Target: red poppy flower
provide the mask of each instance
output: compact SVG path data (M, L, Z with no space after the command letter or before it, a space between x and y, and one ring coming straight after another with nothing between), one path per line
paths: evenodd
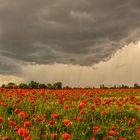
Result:
M117 134L117 132L112 130L110 130L109 133L110 136L116 136Z
M24 140L33 140L31 138L27 136L27 137L24 138Z
M4 118L0 117L0 123L4 122Z
M52 114L52 118L57 119L59 118L59 115L57 114Z
M82 110L83 111L80 111L81 116L82 115L86 114L86 112Z
M21 110L19 109L15 109L14 112L17 113L21 112Z
M123 137L118 140L126 140L126 138L123 138Z
M93 129L93 131L91 132L95 133L99 131L100 131L100 127L98 126L94 126Z
M30 121L26 121L25 123L24 121L24 127L31 127L32 125Z
M82 117L78 117L77 120L77 121L82 122L84 119Z
M128 125L129 127L132 123L129 119L128 121Z
M66 140L70 140L71 136L69 133L64 133L62 136L62 138Z
M69 106L67 105L63 107L66 109L69 109Z
M49 124L50 126L54 126L56 123L55 121L50 121Z
M66 126L71 126L72 125L72 121L68 120L64 120L65 127Z
M112 130L116 130L116 127L114 126L112 126Z
M78 104L78 109L83 109L86 105L87 104L83 102Z
M19 128L17 132L18 134L19 135L23 135L21 136L27 137L29 133L29 131L28 130L23 128Z
M53 139L57 139L58 138L58 134L55 133L51 135Z
M9 125L12 126L16 126L16 122L14 121L9 121Z
M27 119L28 118L27 114L23 111L19 113L18 116L19 118L23 118Z
M140 138L140 129L138 129L136 133L138 138Z
M131 122L132 120L132 123L134 123L138 120L136 118L132 118Z
M101 114L103 116L104 116L108 113L106 111L102 111Z

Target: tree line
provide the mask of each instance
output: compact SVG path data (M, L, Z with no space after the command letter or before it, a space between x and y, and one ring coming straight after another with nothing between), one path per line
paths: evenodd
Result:
M100 88L103 89L108 89L106 88L115 89L120 88L124 89L131 88L140 88L140 84L139 86L136 82L133 86L129 86L124 84L120 85L106 86L104 84L100 85Z
M34 81L32 81L28 83L24 83L16 84L12 82L11 82L7 84L2 84L1 88L16 89L16 88L23 89L62 89L62 82L58 82L51 84L53 83L43 84L45 83L41 83ZM67 86L66 88L68 88Z
M92 89L96 88L94 86L92 87L84 87L86 88L76 87L64 86L63 87L62 82L49 83L45 84L46 83L40 83L35 81L31 81L28 83L22 83L18 84L11 82L10 82L7 84L2 84L1 88L16 89L54 89L52 90L59 89ZM140 84L139 86L136 82L132 87L130 87L126 85L123 84L121 85L105 86L104 84L100 85L100 87L98 88L103 89L111 89L124 88L122 89L131 88L140 88Z

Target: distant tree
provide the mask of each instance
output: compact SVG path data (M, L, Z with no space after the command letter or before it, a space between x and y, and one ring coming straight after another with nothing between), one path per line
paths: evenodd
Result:
M7 86L4 84L3 83L1 87L4 88Z
M48 89L53 89L53 85L50 83L48 83L47 86Z
M122 84L121 88L130 88L126 85Z
M83 89L91 89L91 87L87 86Z
M99 86L101 87L99 88L103 89L107 89L108 87L103 84Z
M47 87L47 85L45 84L39 84L39 88L42 89L46 89Z
M115 89L117 88L116 84L112 87Z
M5 88L13 89L13 87L17 84L10 82L6 85L5 84Z
M66 87L63 87L63 89L70 89L72 88L68 86L64 86Z
M35 81L31 81L28 86L32 89L38 89L39 87L39 83L38 83Z
M100 85L100 89L104 88L102 87L104 86Z
M134 85L134 88L140 88L140 87L136 82Z
M57 89L62 89L62 83L61 82L57 82L53 84L54 88Z
M28 84L22 83L21 82L18 86L18 88L23 89L29 89L29 88Z

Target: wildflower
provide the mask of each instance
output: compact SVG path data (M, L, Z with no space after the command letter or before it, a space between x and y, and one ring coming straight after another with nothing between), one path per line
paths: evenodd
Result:
M28 136L29 132L28 130L23 128L19 128L17 132L19 136L20 135L26 137Z
M86 105L87 104L83 102L78 104L78 109L83 109Z
M33 140L28 136L23 139L25 140Z
M140 101L138 101L137 100L136 105L140 105Z
M56 122L51 120L49 123L50 126L54 126L56 123Z
M87 113L84 111L80 111L80 115L81 114L83 115Z
M70 140L71 136L69 133L64 133L62 136L62 138L66 140Z
M140 109L136 108L134 109L137 111Z
M136 133L137 133L137 137L140 138L140 129L138 129Z
M69 106L67 105L63 107L66 109L69 109Z
M78 117L80 118L76 118L78 119L76 120L80 122L84 120L83 119L82 117Z
M116 130L116 127L114 126L112 126L112 130Z
M135 98L135 96L131 96L130 99L130 100L134 100Z
M42 118L40 117L36 117L35 120L38 121L42 121Z
M19 118L23 118L27 119L28 118L26 113L23 111L21 111L18 115Z
M109 133L110 136L116 136L117 134L117 132L112 130L110 130Z
M128 126L130 126L132 122L129 120L128 122Z
M100 127L98 126L94 126L92 132L95 133L99 131L100 131Z
M101 114L103 116L104 116L108 113L106 111L102 111Z
M64 120L64 125L67 126L71 126L72 125L72 121L68 120Z
M58 138L58 134L55 133L51 135L53 139L57 139Z
M52 114L52 118L57 119L59 118L59 115L57 114Z
M4 118L0 117L0 123L4 122Z
M30 121L26 121L25 123L24 121L24 127L31 127L31 125L32 125Z
M138 120L136 118L132 118L131 122L132 120L132 123L134 123Z
M77 121L77 117L72 118L76 121Z
M94 110L95 109L94 106L90 106L90 110Z
M16 122L14 121L9 121L9 125L12 126L16 126Z
M122 106L122 103L118 103L117 106L120 107Z
M21 110L19 109L15 109L14 112L17 113L21 112Z
M126 138L123 138L123 137L118 140L126 140Z

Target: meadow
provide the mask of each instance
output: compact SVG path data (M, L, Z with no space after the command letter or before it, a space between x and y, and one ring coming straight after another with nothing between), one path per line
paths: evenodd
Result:
M29 90L21 89L5 89L1 88L0 91L0 140L139 140L140 138L140 89L78 89L64 90L28 89Z

